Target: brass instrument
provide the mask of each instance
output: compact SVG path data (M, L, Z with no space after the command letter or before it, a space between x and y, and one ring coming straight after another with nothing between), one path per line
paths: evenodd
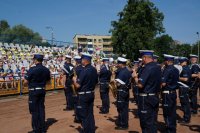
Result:
M114 82L115 76L115 72L117 69L117 68L114 64L112 67L111 65L111 69L110 67L112 73L111 80L111 82L109 84L109 89L111 90L112 94L115 99L117 98L117 85L115 81Z
M112 74L111 79L112 80L114 80L115 76L115 72L117 69L118 68L114 65L113 64L110 68Z
M110 82L109 85L109 89L111 90L112 94L115 99L117 98L117 86L115 81L114 80Z
M77 93L76 88L74 84L71 85L71 86L73 93L74 96L77 96ZM74 69L72 75L74 76L72 77L77 77L76 72Z

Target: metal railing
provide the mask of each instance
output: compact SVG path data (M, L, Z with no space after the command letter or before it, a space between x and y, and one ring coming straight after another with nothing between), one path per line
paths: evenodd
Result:
M24 76L18 75L20 76L1 76L0 79L0 96L15 95L15 94L24 95L22 94L28 93L28 84L24 82ZM52 74L51 77L51 81L47 84L45 88L46 90L50 90L63 89L64 87L63 78L61 74Z

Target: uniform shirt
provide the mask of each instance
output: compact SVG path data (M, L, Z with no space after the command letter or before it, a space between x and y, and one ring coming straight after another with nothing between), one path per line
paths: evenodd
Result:
M100 69L99 78L100 82L110 82L111 76L112 74L109 67L105 65L102 65Z
M17 74L21 72L22 71L18 68L16 68L15 73L17 73Z
M184 82L186 81L180 81L182 82L189 86L190 86L191 82L191 71L189 67L187 66L183 66L182 69L183 67L181 74L180 72L180 77L184 78L188 78L188 81Z
M126 67L118 69L117 76L116 74L116 79L119 79L123 81L127 87L130 87L130 79L132 76L131 77L131 72L126 68L128 67Z
M139 93L156 93L160 91L161 77L161 70L160 66L156 65L158 64L154 62L149 62L151 63L146 64L143 69L141 75L139 77L139 81L137 81L143 85L143 88L138 90L141 92Z
M178 85L178 83L177 83L179 80L179 73L178 69L173 66L175 65L169 65L165 67L162 73L162 83L166 83L166 86L164 86L163 90L173 90L177 89Z
M89 64L85 66L81 72L77 82L78 82L79 86L80 84L79 92L93 91L95 88L96 83L97 85L98 79L97 70L90 64Z
M122 68L117 68L117 70L115 70L115 79L117 75L118 75Z
M66 76L66 81L65 85L68 86L66 85L71 85L72 84L72 80L74 67L71 63L65 63L64 66L64 68L67 70L65 71L64 72Z
M4 73L4 68L0 68L0 73Z
M196 64L192 64L190 70L191 68L191 74L198 74L199 71L200 73L200 69L199 66ZM192 81L195 81L195 78L192 78Z
M68 78L72 78L68 76L71 76L73 73L74 66L70 63L66 63L65 62L64 67L67 71L64 71L67 77Z
M35 66L30 68L28 72L25 76L25 78L28 82L28 84L29 88L44 87L45 87L46 84L50 79L51 78L49 69L48 69L44 66L42 64L38 64Z
M144 68L143 64L142 66L139 66L137 71L138 75L139 78Z
M78 65L75 69L77 77L78 79L80 76L80 74L84 67L82 65Z
M0 68L0 77L1 75L0 79L2 78L4 77L2 77L4 73L4 69L2 68Z
M11 74L13 73L13 71L10 67L9 69L7 69L6 73Z

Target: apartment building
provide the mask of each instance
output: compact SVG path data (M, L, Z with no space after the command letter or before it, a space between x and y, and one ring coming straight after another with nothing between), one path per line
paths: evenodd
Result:
M105 53L106 54L111 54L113 52L113 48L111 44L111 36L109 35L82 35L76 34L73 39L74 42L77 46L78 48L78 45L82 47L84 49L88 49L88 50L92 49L96 49L101 51Z

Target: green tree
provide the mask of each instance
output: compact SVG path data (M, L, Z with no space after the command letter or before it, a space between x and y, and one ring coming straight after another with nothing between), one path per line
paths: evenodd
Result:
M5 30L10 28L10 27L7 21L5 20L1 20L0 23L0 34L2 31L6 31Z
M163 35L154 39L153 48L155 50L155 54L160 55L158 56L162 56L164 54L170 54L172 49L174 48L174 41L171 36L170 36L166 34L167 35Z
M42 45L47 46L51 45L48 43L44 43L42 42L42 38L39 33L35 32L29 28L26 27L26 26L19 24L21 25L17 25L11 28L10 27L8 23L6 22L8 21L3 20L1 22L0 20L1 24L0 41L9 43L13 42L11 43L27 44Z
M198 47L199 49L200 47L200 41L197 42L191 46L191 50L190 48L191 54L193 54L198 55ZM199 47L198 46L199 44ZM200 52L200 49L199 50Z
M182 45L177 45L174 51L174 55L178 56L189 57L189 54L191 54L191 45L189 44L180 44Z
M118 13L119 18L120 19L116 21L112 21L111 24L113 28L111 29L112 35L112 43L114 48L114 52L120 54L127 54L127 58L133 59L134 58L138 58L139 56L139 49L151 49L153 41L156 35L164 32L164 30L162 22L164 18L163 14L155 7L153 3L148 0L128 0L127 4L124 8L123 11Z

